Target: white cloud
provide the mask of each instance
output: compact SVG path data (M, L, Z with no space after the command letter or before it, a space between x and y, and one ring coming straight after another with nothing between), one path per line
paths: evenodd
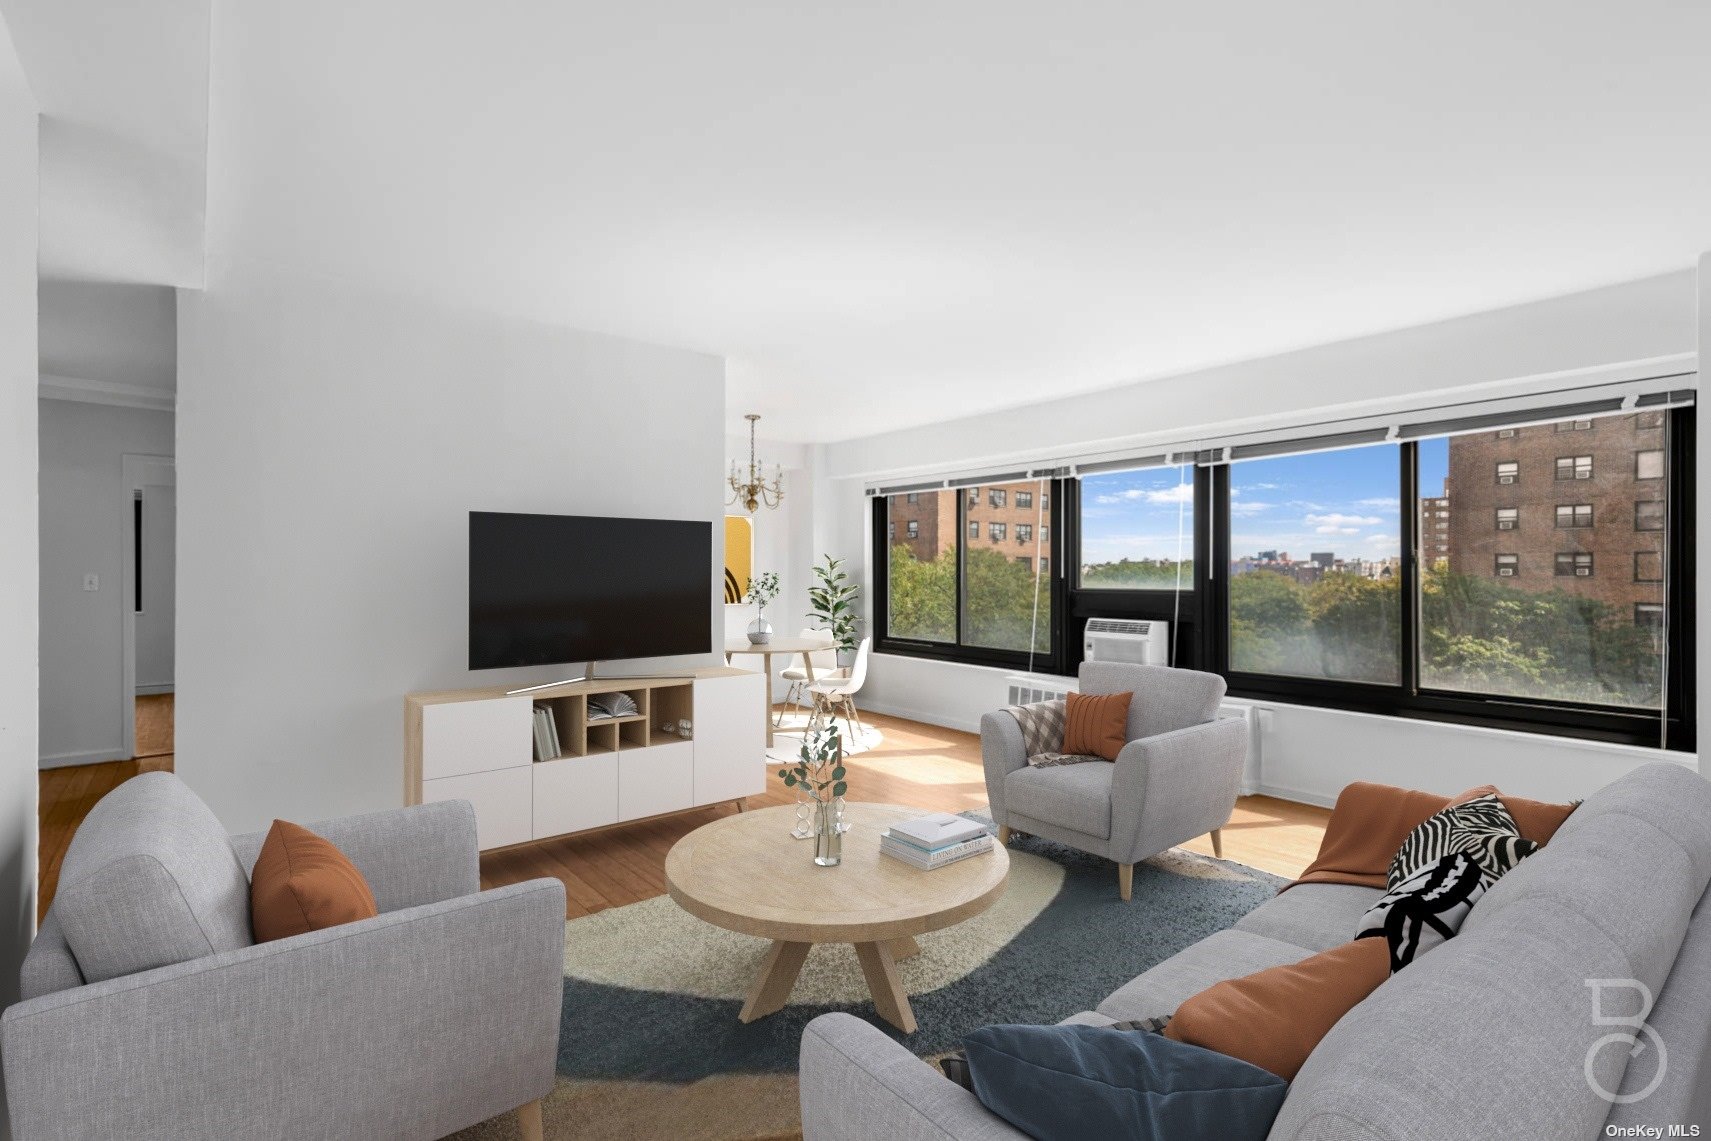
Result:
M1315 527L1318 534L1356 534L1361 527L1377 525L1382 522L1381 518L1332 512L1325 514L1308 514L1304 520L1304 524Z
M1275 504L1256 501L1233 501L1230 505L1230 511L1232 515L1241 516L1248 516L1258 514L1269 510L1276 506Z
M1359 506L1378 508L1390 508L1394 509L1400 507L1400 499L1393 497L1376 497L1357 500Z
M1129 489L1116 493L1096 496L1095 502L1107 505L1143 501L1150 505L1174 505L1193 502L1193 484L1178 485L1164 489Z

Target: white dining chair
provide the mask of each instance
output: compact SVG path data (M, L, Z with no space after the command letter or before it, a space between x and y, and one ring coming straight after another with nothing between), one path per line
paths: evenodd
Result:
M852 738L859 740L864 731L854 700L855 694L860 691L865 681L871 644L871 638L863 638L858 646L854 663L847 673L838 673L816 681L807 687L814 702L816 716L822 713L834 718L841 713Z
M800 631L799 637L822 643L827 649L808 653L808 657L815 679L829 675L836 670L835 636L829 631L815 628L805 628ZM808 670L800 664L784 669L780 675L789 685L783 700L775 715L775 727L782 726L785 712L802 707L809 678Z

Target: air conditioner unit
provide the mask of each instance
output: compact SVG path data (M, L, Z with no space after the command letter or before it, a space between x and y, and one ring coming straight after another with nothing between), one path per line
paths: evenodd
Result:
M1586 577L1592 574L1591 568L1580 567L1582 568L1576 568L1575 573L1576 577Z
M1069 693L1077 691L1074 679L1048 675L1012 675L1006 678L1007 688L1007 704L1013 706L1025 705L1039 702L1062 699Z
M1503 475L1498 477L1499 484L1509 485L1516 482L1516 476L1512 475Z
M1497 524L1497 529L1502 530L1512 530L1516 529L1516 520L1500 520Z
M1589 470L1577 470L1574 475L1574 479L1581 480L1590 479L1593 473Z
M1516 429L1500 429L1497 434L1498 438L1503 439L1516 437L1517 433Z
M1499 577L1514 577L1516 572L1514 568L1506 567L1498 569L1497 573Z
M1084 660L1089 661L1108 661L1163 665L1169 662L1169 622L1157 620L1094 618L1088 620L1084 633Z

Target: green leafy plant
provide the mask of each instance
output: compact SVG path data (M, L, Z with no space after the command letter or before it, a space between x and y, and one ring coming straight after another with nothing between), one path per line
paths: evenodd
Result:
M842 570L842 561L827 554L824 563L814 566L813 571L817 584L810 588L809 595L812 607L809 617L817 620L822 628L831 632L838 650L848 652L857 649L856 634L858 619L854 604L860 590Z
M780 590L778 574L768 571L755 578L751 577L747 582L746 589L748 600L763 611L766 605L778 596Z
M813 730L806 735L796 765L779 769L779 776L787 787L800 789L817 804L847 794L846 770L842 762L841 734L834 725Z

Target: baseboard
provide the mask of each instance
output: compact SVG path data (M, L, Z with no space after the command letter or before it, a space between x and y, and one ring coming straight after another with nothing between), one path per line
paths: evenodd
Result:
M172 694L175 690L174 683L168 682L161 684L149 685L137 684L134 691L137 696Z
M1333 808L1335 804L1335 797L1328 797L1321 793L1271 784L1261 784L1257 791L1261 795L1303 804L1326 808Z
M978 735L980 731L978 722L970 723L924 710L905 707L883 702L862 701L858 695L857 702L858 710L870 710L877 713L945 728L957 730Z
M39 757L38 768L42 770L105 762L124 759L121 749L58 753Z

